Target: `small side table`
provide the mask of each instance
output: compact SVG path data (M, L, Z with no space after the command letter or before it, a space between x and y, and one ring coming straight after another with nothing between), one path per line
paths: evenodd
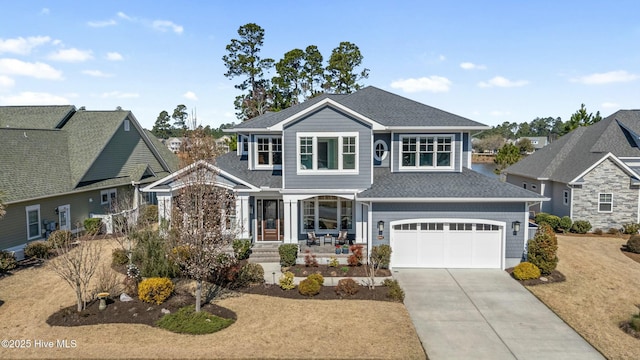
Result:
M324 237L323 235L323 245L329 242L333 245L331 246L335 246L335 238L333 236L329 235L325 235Z

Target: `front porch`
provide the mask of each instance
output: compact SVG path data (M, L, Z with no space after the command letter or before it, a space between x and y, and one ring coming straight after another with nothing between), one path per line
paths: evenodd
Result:
M330 244L324 244L308 246L306 240L304 241L299 241L298 244L299 250L296 263L301 264L305 263L304 258L308 249L315 256L319 264L327 265L331 258L333 257L337 258L340 264L347 265L347 259L351 254L350 250L348 254L335 254L335 247ZM278 247L283 244L273 243L255 243L252 248L252 252L249 261L255 263L279 263L279 258ZM356 244L363 246L363 254L368 254L367 249L367 244Z

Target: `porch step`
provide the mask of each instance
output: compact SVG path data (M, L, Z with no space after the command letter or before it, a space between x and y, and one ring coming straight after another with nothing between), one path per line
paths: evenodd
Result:
M280 256L278 250L279 244L254 244L251 250L251 253L248 261L254 263L280 263Z

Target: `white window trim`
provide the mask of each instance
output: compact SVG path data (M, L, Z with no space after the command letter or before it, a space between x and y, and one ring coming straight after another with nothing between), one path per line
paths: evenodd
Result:
M398 145L399 156L398 161L398 170L401 171L429 170L434 171L438 171L445 170L443 171L453 170L455 167L456 145L455 136L452 134L407 134L405 135L400 135ZM437 138L449 138L451 141L450 164L449 166L437 166L437 155L434 161L434 166L421 166L417 165L409 166L404 166L402 159L403 150L402 147L404 138L419 138L421 137L431 137L435 139L434 144L434 154L437 154ZM416 159L418 162L419 150L419 144L417 141L416 145L417 155Z
M613 193L599 193L598 196L598 212L601 213L612 213L613 211ZM611 195L611 202L601 202L601 195ZM611 210L607 211L604 211L600 210L601 203L602 204L610 204L611 206Z
M27 239L28 241L42 238L42 226L41 217L40 206L38 203L37 205L33 205L25 207L26 221L27 235ZM29 212L31 211L37 211L38 215L38 231L37 235L29 237Z
M284 162L284 158L282 137L278 136L269 136L261 135L259 136L255 136L255 140L253 144L254 145L255 161L254 169L259 170L282 169L282 162ZM258 161L259 157L258 152L258 143L259 139L269 139L268 145L269 149L270 163L269 165L263 164L259 164ZM280 150L281 158L281 164L273 164L273 139L280 139L280 143L281 151Z
M569 205L570 201L570 195L569 190L563 190L563 204L567 206Z
M296 169L298 175L332 175L355 174L359 173L359 132L300 132L296 134ZM322 137L332 137L338 139L338 169L317 169L318 151L318 138ZM347 137L355 137L355 169L343 169L343 139ZM313 150L312 155L312 159L313 169L301 169L300 152L300 139L304 137L308 137L312 138L312 146Z
M373 150L374 158L375 160L380 162L384 161L387 157L389 153L387 142L381 139L374 141ZM380 143L383 147L383 153L381 157L380 158L377 154L377 147Z
M117 189L113 188L112 189L102 190L100 193L100 194L101 205L110 205L112 201L110 200L113 198L117 198ZM106 194L107 194L107 202L103 201L103 195ZM111 195L113 192L114 196L112 197Z
M341 231L346 231L350 232L355 230L356 221L354 221L355 217L355 201L338 197L334 197L334 199L324 199L320 200L319 197L309 198L310 199L301 200L300 209L300 218L301 222L300 233L303 234L307 232L314 231L319 234L326 233L335 233ZM337 201L336 210L337 229L319 229L319 207L321 201ZM351 229L341 229L342 211L342 201L352 201L351 212ZM313 202L314 229L305 229L304 217L305 203L308 202Z
M236 149L237 155L243 156L241 155L247 155L248 153L248 145L247 147L247 151L244 150L244 144L249 142L248 141L248 136L238 134L237 137L237 151Z

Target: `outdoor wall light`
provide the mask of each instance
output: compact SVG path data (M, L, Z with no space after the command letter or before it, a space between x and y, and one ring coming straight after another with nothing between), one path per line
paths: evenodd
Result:
M512 223L513 234L516 235L517 235L520 230L520 225L522 224L518 221L515 221L513 222Z
M378 232L380 236L383 235L384 227L384 221L379 221L378 224Z

